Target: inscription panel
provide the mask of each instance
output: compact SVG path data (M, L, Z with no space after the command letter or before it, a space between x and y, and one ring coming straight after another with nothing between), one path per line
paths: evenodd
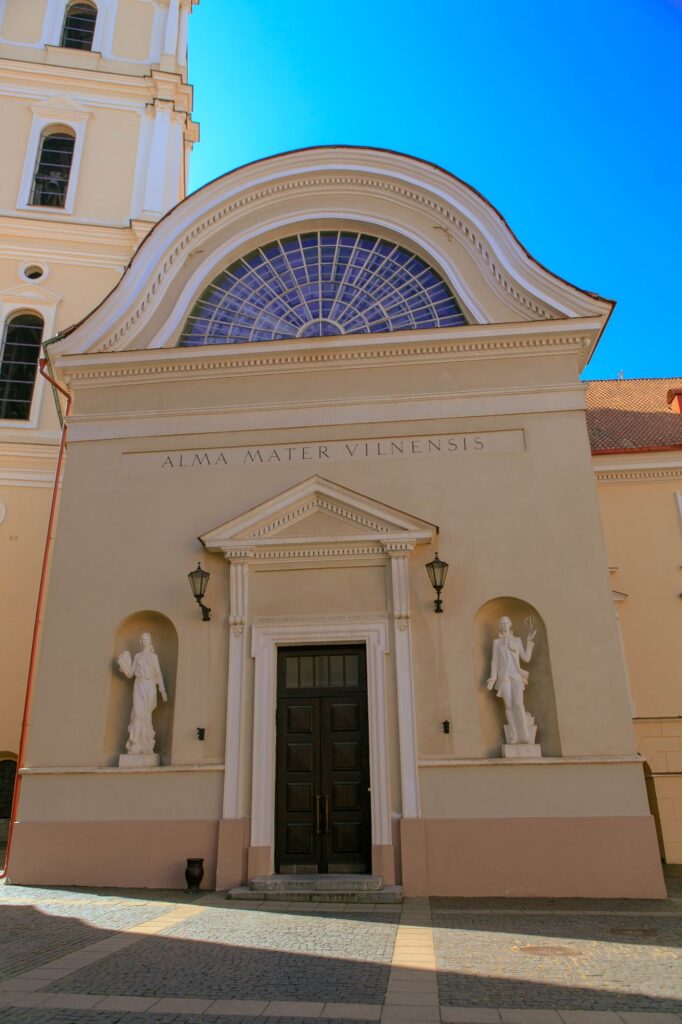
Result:
M525 451L524 430L518 429L478 432L390 437L382 438L315 441L305 443L158 451L131 452L123 455L124 463L129 470L148 471L153 468L169 473L188 469L208 471L241 466L270 466L278 464L305 463L318 466L341 461L393 460L398 459L472 457L489 453Z

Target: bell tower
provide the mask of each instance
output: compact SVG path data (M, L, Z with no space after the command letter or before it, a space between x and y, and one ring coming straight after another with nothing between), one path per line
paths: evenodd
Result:
M0 592L0 646L7 656L0 684L0 759L16 753L39 575L60 427L51 393L37 371L40 344L86 316L115 286L133 254L154 223L186 195L190 152L199 135L192 118L192 89L188 81L187 46L189 16L198 0L0 0L0 115L3 128L3 158L0 170L0 556L6 582Z

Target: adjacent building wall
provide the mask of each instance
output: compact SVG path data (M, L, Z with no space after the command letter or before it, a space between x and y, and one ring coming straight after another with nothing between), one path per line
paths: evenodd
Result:
M646 758L651 780L651 800L658 819L662 854L668 863L682 863L682 671L679 654L679 627L682 604L682 462L679 451L652 453L635 453L612 456L596 456L594 460L605 539L628 673L638 751Z

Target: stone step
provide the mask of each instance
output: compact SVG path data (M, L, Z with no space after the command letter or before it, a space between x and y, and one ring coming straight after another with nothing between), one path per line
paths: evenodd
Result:
M383 889L383 877L375 875L355 874L275 874L267 876L259 876L249 881L248 887L252 890L260 893L286 891L290 893L295 891L317 893L329 891L358 892L375 892Z
M230 890L226 896L226 900L281 902L345 904L399 904L403 903L402 886L386 886L378 890L323 890L313 891L280 889L272 891L253 890L248 886L240 886Z

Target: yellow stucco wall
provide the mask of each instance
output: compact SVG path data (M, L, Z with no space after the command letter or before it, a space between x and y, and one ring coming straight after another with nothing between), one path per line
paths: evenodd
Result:
M0 647L3 652L3 662L0 677L0 749L17 753L20 733L26 683L26 674L35 610L36 595L48 518L51 493L48 487L10 486L0 484L0 501L6 513L0 527L0 561L3 579L0 621ZM44 459L44 465L49 468L50 460Z
M47 0L24 0L24 2L11 2L6 5L0 27L2 36L18 43L37 43L40 38L46 10Z
M146 61L149 55L154 21L154 7L144 0L120 0L118 8L113 44L113 51L116 56L131 60Z
M613 588L622 595L617 605L628 671L638 751L646 758L654 788L662 851L668 863L682 863L682 674L678 646L682 585L682 523L678 495L682 490L682 472L676 452L663 455L644 453L614 458L595 457L594 464L600 478L598 492ZM620 479L608 479L608 469L620 475Z

